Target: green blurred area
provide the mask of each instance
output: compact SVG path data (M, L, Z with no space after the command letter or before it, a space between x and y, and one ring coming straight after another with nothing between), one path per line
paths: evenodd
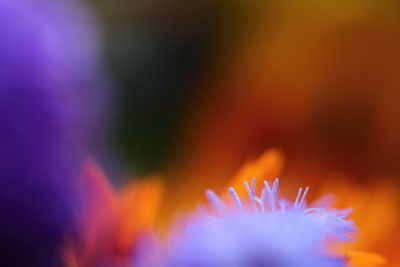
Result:
M186 109L191 105L197 89L194 85L201 77L206 67L207 58L214 45L216 34L216 25L219 19L215 12L218 7L212 2L158 1L131 1L127 0L105 1L94 1L92 3L98 11L105 40L104 44L106 56L114 81L115 87L113 104L114 116L112 128L112 143L117 155L122 157L125 166L139 174L143 174L161 168L176 144L176 136Z
M90 0L98 13L104 37L105 54L115 85L113 105L114 115L110 131L112 148L123 163L122 169L127 169L140 175L159 170L176 155L176 150L185 145L182 136L200 144L200 139L207 135L211 136L209 129L213 125L212 112L219 112L240 131L250 133L242 135L244 140L232 140L232 147L243 145L237 152L243 158L254 151L261 151L270 146L279 146L290 153L294 151L301 157L313 147L316 155L337 155L337 159L360 158L358 163L363 169L372 162L381 161L382 169L398 169L400 141L398 140L400 111L393 100L398 97L397 63L400 26L400 2L395 0L326 0L228 0L151 0L147 1L117 0ZM199 109L199 101L206 95L218 95L211 111L206 112L208 100ZM217 105L231 102L232 112L226 114ZM224 142L225 131L213 133L218 142ZM192 114L207 113L204 125ZM240 117L246 115L241 126L230 115ZM183 128L199 130L201 138ZM241 99L247 99L249 105L241 106ZM214 77L218 82L210 82ZM194 151L190 146L187 151Z

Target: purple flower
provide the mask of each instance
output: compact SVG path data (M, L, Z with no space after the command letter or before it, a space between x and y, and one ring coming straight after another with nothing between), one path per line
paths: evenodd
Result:
M79 207L78 176L82 160L88 152L90 141L97 136L91 134L99 124L96 117L100 108L103 92L99 82L102 71L98 56L97 40L94 22L86 7L74 0L1 0L0 5L0 215L0 266L54 266L58 260L63 239L74 230Z
M233 188L229 188L235 203L234 210L228 207L210 190L205 193L212 205L215 215L211 215L202 211L184 230L179 229L174 232L166 253L166 262L160 266L186 267L190 266L203 267L218 267L227 266L242 267L246 266L255 267L261 266L266 267L346 267L345 260L337 256L330 255L325 243L332 240L349 241L349 235L355 230L352 222L345 219L350 212L346 210L336 210L331 208L315 207L307 208L305 198L308 191L308 186L304 191L300 188L297 198L293 203L278 197L278 178L272 187L266 181L261 196L257 197L255 193L255 183L253 179L252 187L245 183L249 197L249 201L245 203L240 199Z

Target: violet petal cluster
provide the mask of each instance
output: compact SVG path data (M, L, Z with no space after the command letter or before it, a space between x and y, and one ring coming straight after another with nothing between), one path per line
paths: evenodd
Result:
M89 151L91 140L96 139L91 134L100 123L97 116L101 106L103 92L101 83L102 69L99 58L99 52L95 23L88 9L77 0L1 0L0 5L0 215L0 266L57 266L60 260L60 253L65 237L73 232L76 226L77 214L80 207L78 176L83 159Z

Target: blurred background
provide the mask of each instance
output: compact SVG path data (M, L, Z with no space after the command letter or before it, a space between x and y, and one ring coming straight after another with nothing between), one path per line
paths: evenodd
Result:
M105 55L115 83L113 107L114 112L110 127L108 143L119 165L111 169L124 171L124 177L142 176L153 172L172 173L167 178L181 181L190 174L193 179L208 180L204 185L213 186L219 183L212 181L226 179L246 160L258 155L267 148L278 147L283 150L287 158L286 171L308 170L308 176L323 177L334 171L343 171L359 179L374 174L395 176L400 174L400 107L399 103L400 69L400 3L394 0L352 0L340 1L290 0L268 1L220 0L216 1L200 0L137 1L119 0L109 1L91 0L92 4L99 16L104 36Z
M142 232L155 229L160 232L167 230L171 218L194 207L204 200L204 190L210 188L223 196L228 184L243 190L242 181L256 176L260 181L280 176L288 185L282 195L294 195L299 185L312 184L311 200L320 194L331 193L337 195L337 207L352 207L360 235L356 249L377 252L400 261L397 247L400 234L400 163L400 2L396 0L137 0L9 0L0 2L0 147L0 213L5 215L0 224L0 265L39 266L54 266L61 261L81 262L81 266L98 266L97 261L129 261ZM67 247L61 260L59 249L65 242Z

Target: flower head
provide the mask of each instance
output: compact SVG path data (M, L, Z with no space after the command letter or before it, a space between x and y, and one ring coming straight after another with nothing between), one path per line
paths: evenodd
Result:
M243 201L239 198L234 188L229 188L234 204L233 206L226 205L213 191L208 190L206 194L213 211L213 216L206 212L202 212L192 221L188 225L183 232L174 233L172 242L167 254L167 266L208 266L212 267L227 266L268 266L280 267L303 266L311 267L340 266L345 266L345 259L331 255L327 246L334 241L347 241L355 229L351 221L346 220L349 210L337 210L323 205L307 207L305 198L309 189L300 188L294 203L278 197L278 178L271 187L266 181L260 197L255 194L255 180L253 179L251 186L244 182L250 199Z

